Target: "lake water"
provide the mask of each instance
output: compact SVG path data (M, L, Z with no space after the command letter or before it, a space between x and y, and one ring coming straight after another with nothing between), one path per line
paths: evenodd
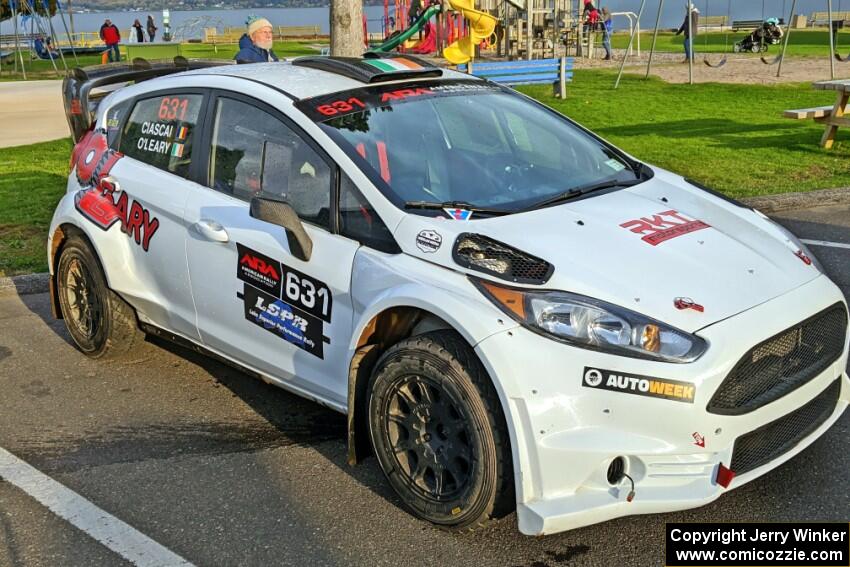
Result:
M172 32L184 29L186 37L200 37L202 27L242 26L249 14L263 15L276 25L294 26L319 25L324 33L328 33L329 25L328 8L257 8L253 9L222 10L171 11L171 22ZM136 17L144 24L148 14L153 15L159 29L158 35L162 33L162 11L142 11L138 12L111 12L74 14L74 27L76 31L97 31L108 16L121 30L129 29ZM731 19L754 19L771 16L788 18L791 0L733 0L731 4ZM685 1L680 0L665 0L661 21L661 28L676 28L683 18ZM730 0L693 0L701 13L711 15L726 15ZM637 13L641 2L637 0L597 0L597 6L608 6L612 12L629 11ZM384 6L365 6L369 31L380 31ZM797 13L804 14L826 10L827 4L826 0L797 0ZM647 0L641 23L643 28L652 28L660 0ZM833 10L850 10L850 0L832 0ZM13 33L12 21L0 22L0 34ZM52 21L58 33L63 31L61 19L57 15ZM614 22L619 28L625 24L625 19L619 18Z

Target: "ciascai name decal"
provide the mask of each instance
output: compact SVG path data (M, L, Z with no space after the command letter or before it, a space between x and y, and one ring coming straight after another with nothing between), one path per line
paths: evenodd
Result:
M141 132L145 136L140 136L137 142L137 149L145 152L169 155L173 157L182 157L184 152L184 144L189 132L189 127L184 125L176 126L172 124L159 122L142 122Z

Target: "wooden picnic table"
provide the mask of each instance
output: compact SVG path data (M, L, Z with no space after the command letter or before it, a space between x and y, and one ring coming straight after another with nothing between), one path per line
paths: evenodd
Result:
M829 114L820 118L816 118L817 121L826 125L825 131L820 143L821 147L828 149L832 147L835 136L840 126L850 126L850 119L845 117L845 112L848 101L850 98L850 79L836 79L838 80L819 81L813 83L813 88L820 90L831 90L836 91L836 100Z
M836 90L836 99L834 105L783 111L783 115L787 118L800 120L805 119L813 119L819 123L825 124L826 128L820 143L821 147L828 149L832 147L839 126L850 126L850 118L845 117L847 103L850 98L850 79L831 80L814 82L812 87L818 90Z

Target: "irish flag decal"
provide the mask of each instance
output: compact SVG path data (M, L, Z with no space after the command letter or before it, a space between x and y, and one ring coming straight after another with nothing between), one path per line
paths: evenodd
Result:
M396 58L384 59L367 59L363 62L385 72L390 72L412 70L419 70L424 68L421 65L403 57L394 57Z
M179 143L174 143L172 147L171 156L174 157L179 157L177 158L183 157L184 145Z

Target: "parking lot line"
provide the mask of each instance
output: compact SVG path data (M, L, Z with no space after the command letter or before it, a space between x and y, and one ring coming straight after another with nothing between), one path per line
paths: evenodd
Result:
M78 494L44 474L4 449L0 447L0 477L25 492L54 513L128 561L141 567L168 567L175 566L192 567L190 563L122 521L101 509Z
M844 249L850 249L850 244L833 242L817 240L801 239L803 243L817 246L830 247Z

